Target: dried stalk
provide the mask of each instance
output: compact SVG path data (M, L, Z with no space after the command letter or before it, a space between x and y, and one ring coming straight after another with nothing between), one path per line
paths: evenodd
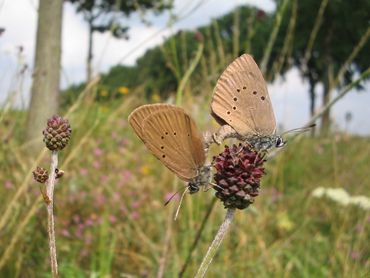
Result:
M56 171L58 164L58 154L57 150L52 152L51 160L50 175L48 180L47 191L47 195L49 199L47 203L48 225L49 246L50 254L50 260L51 264L52 276L54 278L58 277L58 269L57 258L55 238L54 219L53 209L54 197L54 190L56 178Z
M235 213L235 209L228 209L224 220L218 231L203 260L200 267L199 268L195 278L200 278L204 277L206 272L207 272L208 268L212 261L219 247L222 242L225 235L228 230L233 219L234 213Z
M203 219L200 227L198 230L192 245L190 249L187 257L184 264L183 265L180 272L179 273L179 277L183 277L186 270L189 264L192 257L194 251L197 246L200 239L203 231L205 227L211 213L212 212L217 199L215 198L214 197L208 207L207 211Z

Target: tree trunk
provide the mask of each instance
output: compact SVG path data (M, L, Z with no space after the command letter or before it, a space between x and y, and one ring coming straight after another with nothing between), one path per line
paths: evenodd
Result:
M322 105L323 107L330 101L331 97L332 88L333 80L333 66L331 54L331 43L333 32L331 28L325 38L324 44L325 44L323 61L326 63L327 67L325 69L323 79L323 98ZM324 112L322 117L320 135L325 136L329 134L330 130L330 108Z
M322 105L324 106L330 101L333 88L332 86L333 82L333 68L331 63L329 62L326 75L324 80L323 93L323 103ZM324 136L328 135L330 131L331 122L330 115L330 109L329 107L324 113L322 117L321 128L321 135Z
M313 117L315 113L315 105L316 107L315 98L315 87L313 86L314 87L310 87L310 116Z
M61 31L62 23L63 1L47 0L40 0L38 11L38 23L36 39L35 58L33 77L33 81L31 91L31 99L27 117L26 140L30 144L29 151L39 151L42 144L42 131L46 124L46 120L58 111L58 101L61 63Z
M92 20L89 20L89 29L88 48L88 52L86 68L86 81L87 83L91 80L92 76L92 70L93 48L93 24Z
M316 101L315 88L315 84L314 82L310 82L310 88L309 92L310 98L310 114L311 118L313 117L315 113ZM311 136L313 137L315 134L315 127L312 127L311 130Z
M322 117L321 128L321 135L325 136L329 133L330 125L330 109L326 110L328 111L325 111ZM325 81L323 94L323 106L325 106L328 102L330 99L329 88L328 83L329 82Z

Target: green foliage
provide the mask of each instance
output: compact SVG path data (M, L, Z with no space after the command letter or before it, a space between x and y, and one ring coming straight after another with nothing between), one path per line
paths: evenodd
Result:
M173 92L176 88L176 80L173 74L168 67L159 47L157 47L147 51L143 57L139 58L137 62L137 66L139 74L137 81L141 83L136 85L144 85L145 94L147 97L154 93L158 93L164 97L168 96L168 92Z
M104 74L102 77L102 83L108 85L113 89L113 88L117 88L123 85L132 88L135 86L138 86L136 79L138 78L139 74L137 70L137 67L133 67L121 65L118 65L111 68L108 74Z
M79 95L83 90L86 86L85 82L80 84L72 85L63 91L60 98L60 103L61 107L65 108L66 107L70 107L77 99Z

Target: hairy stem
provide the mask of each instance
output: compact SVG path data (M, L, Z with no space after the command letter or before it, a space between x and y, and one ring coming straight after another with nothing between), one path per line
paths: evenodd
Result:
M50 176L49 176L47 188L47 195L49 199L47 204L48 224L49 247L50 251L50 257L52 276L53 278L58 277L58 271L57 258L55 238L54 219L53 209L54 197L53 199L56 176L56 171L58 163L58 155L57 151L52 151L51 161Z
M213 259L225 235L229 228L233 218L235 211L235 209L228 209L224 220L218 231L203 260L201 264L195 277L196 278L200 278L204 277L207 270Z

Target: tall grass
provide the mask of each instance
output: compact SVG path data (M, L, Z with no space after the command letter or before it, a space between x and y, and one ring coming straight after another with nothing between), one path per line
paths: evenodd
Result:
M166 277L176 275L187 255L208 203L212 198L213 192L202 192L186 199L177 222L167 221L168 216L172 218L175 202L168 207L163 207L166 193L173 192L173 175L153 158L127 128L126 117L131 108L123 109L108 123L109 115L117 110L107 107L99 114L100 120L96 126L87 120L74 135L71 145L60 161L68 161L60 168L66 171L62 187L56 187L56 226L61 276L72 272L82 277L109 273L115 277L121 273L155 275L161 263L161 258L165 256L164 271ZM366 194L370 181L367 174L370 146L366 139L340 136L336 138L319 140L306 139L290 144L278 157L268 162L268 174L262 185L263 191L251 210L236 215L235 224L211 267L209 276L225 273L233 277L258 276L295 276L304 273L309 276L365 275L369 267L368 259L370 250L367 244L369 213L354 207L343 208L330 201L311 199L310 192L318 186L343 187L353 194ZM2 275L7 276L15 273L17 266L30 277L39 277L41 273L47 273L47 244L45 232L46 216L35 184L28 182L28 189L17 202L12 214L2 234L2 259L5 250L14 244L1 271ZM222 218L223 208L217 204L209 219L187 272L189 276L195 271ZM2 196L10 198L16 189L2 189ZM3 184L10 179L15 183L16 177L2 174L1 179ZM171 240L165 239L169 228L171 232ZM93 105L91 109L100 110L99 105ZM5 198L2 212L8 203ZM164 242L168 247L163 251Z

